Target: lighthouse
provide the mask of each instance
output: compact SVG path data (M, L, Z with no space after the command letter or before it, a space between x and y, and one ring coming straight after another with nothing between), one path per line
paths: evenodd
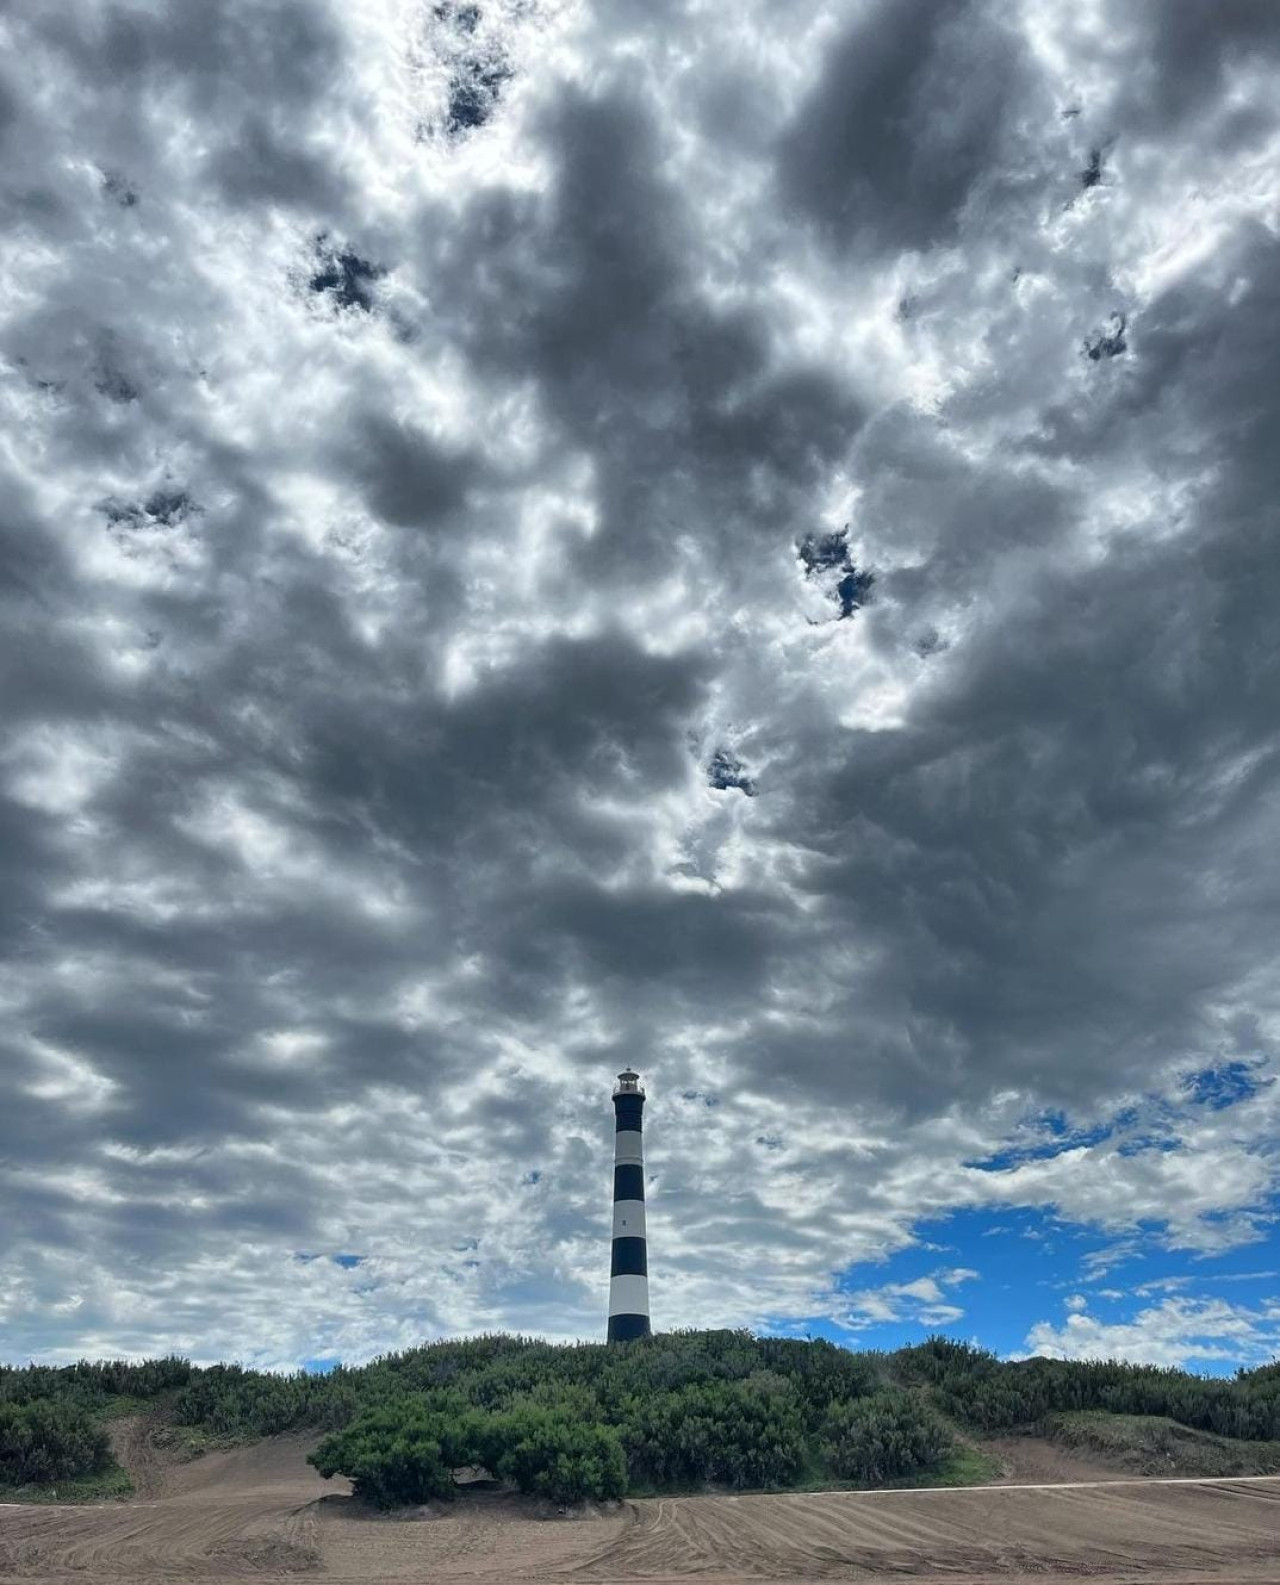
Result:
M645 1096L638 1074L629 1068L620 1073L612 1096L616 1119L610 1295L608 1341L626 1341L650 1335L642 1132L642 1118Z

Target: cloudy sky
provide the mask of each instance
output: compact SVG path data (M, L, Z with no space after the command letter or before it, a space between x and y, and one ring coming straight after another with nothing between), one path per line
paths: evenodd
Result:
M940 1328L1008 1352L1113 1353L1227 1371L1280 1349L1280 736L1280 401L1280 7L1271 0L741 0L478 0L9 0L0 10L0 616L5 673L0 844L0 1357L167 1352L279 1365L361 1358L431 1336L495 1328L599 1338L606 1312L613 1074L634 1062L647 1082L653 1306L657 1326L747 1325L885 1346Z

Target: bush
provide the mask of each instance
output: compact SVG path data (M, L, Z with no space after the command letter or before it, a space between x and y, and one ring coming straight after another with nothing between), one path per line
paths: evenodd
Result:
M20 1485L64 1480L104 1472L113 1463L108 1432L85 1409L40 1398L25 1404L0 1404L0 1481Z
M339 1472L351 1478L356 1493L382 1506L453 1496L453 1469L479 1464L524 1492L545 1496L559 1503L620 1497L626 1491L626 1462L617 1433L606 1427L582 1423L546 1407L527 1405L507 1413L438 1413L419 1397L367 1413L342 1431L327 1437L307 1459L326 1479Z
M380 1506L423 1503L431 1498L452 1496L456 1450L451 1445L448 1425L416 1404L406 1403L397 1407L371 1411L343 1430L327 1436L307 1459L326 1480L339 1472L351 1479L355 1493Z
M333 1430L350 1422L361 1403L351 1381L355 1373L339 1368L324 1376L302 1372L280 1376L245 1370L242 1366L221 1364L194 1373L174 1400L174 1418L180 1423L200 1426L220 1436L239 1437L276 1434L306 1425Z
M856 1401L835 1405L829 1412L823 1427L823 1453L833 1472L842 1478L869 1482L895 1479L938 1467L950 1449L952 1440L948 1430L916 1392L890 1389Z
M627 1466L621 1440L612 1428L569 1420L551 1411L532 1407L493 1417L484 1434L485 1466L523 1492L545 1496L560 1504L622 1497L627 1490Z
M743 1382L716 1382L636 1401L622 1433L631 1475L659 1487L693 1487L712 1481L741 1489L787 1485L795 1479L805 1460L804 1416L800 1399L788 1381L763 1372Z

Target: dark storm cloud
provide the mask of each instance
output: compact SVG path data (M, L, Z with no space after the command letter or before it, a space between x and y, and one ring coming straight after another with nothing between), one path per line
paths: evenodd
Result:
M385 521L407 528L437 528L465 503L468 487L476 472L474 460L411 426L374 414L358 432L351 448L353 464L364 480L370 506Z
M231 204L286 203L319 214L334 213L347 197L341 177L332 168L325 153L296 147L296 133L287 117L275 125L259 114L247 112L233 140L209 159L209 174Z
M901 1104L931 1106L940 1091L1001 1077L1066 1104L1107 1075L1138 1085L1164 1054L1214 1041L1205 1010L1263 969L1270 951L1266 923L1280 906L1274 875L1250 866L1272 818L1278 757L1269 716L1280 673L1271 609L1280 584L1280 556L1261 522L1278 483L1274 449L1263 436L1274 408L1274 381L1265 349L1280 328L1273 237L1239 239L1223 266L1237 288L1231 299L1208 283L1182 284L1155 297L1146 312L1139 377L1106 401L1106 431L1081 436L1082 453L1101 478L1133 448L1196 454L1213 479L1182 531L1122 539L1102 561L1069 569L1048 559L1005 596L997 618L972 634L901 733L856 735L844 750L800 770L795 802L812 821L800 837L814 852L808 883L857 938L875 939L881 951L848 1004L862 1023L860 1082L875 1083L876 1047L905 1060L883 1074ZM972 530L973 510L958 462L950 490L961 510L929 528L943 531L928 560L897 588L900 597L973 600L1017 544ZM810 1049L814 1082L839 1082L842 1033ZM1042 534L1053 525L1024 502L1015 519ZM999 475L988 470L981 488L1002 494Z
M1197 1249L1251 1236L1272 1182L1270 1088L1259 1083L1219 1125L1188 1102L1178 1072L1274 1055L1275 640L1275 235L1262 199L1232 181L1234 157L1259 158L1276 117L1250 74L1272 43L1264 10L1129 10L1103 38L992 5L872 5L782 28L768 7L721 19L640 13L571 22L536 7L431 9L157 4L16 8L5 24L61 107L12 77L0 106L15 288L0 328L7 451L0 509L0 610L7 722L0 846L7 981L2 1174L9 1246L0 1317L17 1350L179 1347L289 1361L325 1345L349 1355L478 1325L594 1327L608 1136L600 1085L628 1060L651 1075L672 1321L812 1315L832 1306L834 1268L911 1242L917 1220L963 1204L1034 1204L1110 1228L1132 1214ZM1052 1105L1081 1120L1167 1103L1184 1147L1154 1160L1098 1144L981 1171ZM740 1193L741 1140L766 1140L758 1183ZM1082 355L1117 314L1124 353ZM362 1252L359 1270L296 1255Z
M535 963L540 972L553 974L568 957L569 971L599 986L606 997L620 991L624 1000L650 992L669 1004L673 998L697 1006L709 997L724 1013L750 1006L768 958L775 920L768 899L743 897L723 902L696 894L675 895L632 888L621 898L588 884L553 889L538 900L538 914L544 934ZM527 915L517 922L527 928L533 923Z
M1121 40L1131 67L1120 80L1120 113L1140 126L1157 127L1197 117L1209 108L1222 113L1233 73L1247 66L1273 71L1280 52L1280 14L1265 0L1181 0L1180 4L1131 8L1113 3L1108 14L1114 37ZM1260 129L1256 113L1239 105L1224 118L1231 130L1241 134Z
M610 848L626 839L592 816L591 803L633 789L658 793L684 775L688 763L679 732L698 704L701 689L697 662L647 655L620 634L606 632L589 640L558 640L527 656L517 671L446 705L433 705L420 694L397 700L375 666L333 677L309 697L298 746L305 786L325 796L319 810L340 820L371 820L395 840L410 841L427 861L447 860L451 845L470 841L511 863L531 838L550 839L558 832L591 850L593 830Z
M953 239L961 212L981 179L1001 179L1007 123L1020 98L1029 92L1033 73L1024 42L993 7L978 0L940 6L931 0L882 0L862 13L827 51L820 77L802 102L778 150L781 197L841 245L923 248Z
M352 199L350 184L334 147L331 87L343 67L345 42L340 21L324 7L301 3L200 5L194 0L157 0L150 4L93 3L73 9L18 7L29 55L44 73L58 73L62 89L56 118L34 106L21 132L29 165L43 166L48 148L63 148L70 159L93 157L113 182L117 166L132 172L132 183L121 190L154 203L170 202L197 164L200 178L235 206L282 205L331 218ZM49 171L45 207L49 215L70 213L80 196L69 191L65 171ZM164 126L171 130L173 144L162 153Z
M281 0L267 8L239 3L210 8L189 0L161 0L154 5L92 4L70 12L46 12L30 7L19 9L35 19L40 33L84 74L112 91L147 87L164 94L176 88L190 99L192 109L206 115L232 103L241 105L258 97L279 109L304 107L329 85L342 63L342 38L331 13L300 0Z
M609 93L562 95L537 127L556 174L552 191L536 205L507 192L484 197L451 247L451 269L468 277L469 343L480 366L510 375L535 373L541 394L570 445L587 445L599 471L600 529L580 550L584 577L630 580L636 570L651 572L669 556L674 526L692 509L704 534L722 535L727 557L744 535L777 537L779 516L793 510L793 498L849 447L863 416L861 403L840 372L778 353L760 316L712 305L698 286L707 245L677 187L660 173L669 151L652 108L625 85Z

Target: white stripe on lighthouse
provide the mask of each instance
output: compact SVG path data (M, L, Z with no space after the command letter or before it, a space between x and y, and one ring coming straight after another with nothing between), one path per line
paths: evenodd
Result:
M610 1291L610 1315L649 1315L648 1280L646 1276L634 1275L619 1275L611 1278Z
M646 1237L645 1202L637 1200L614 1201L612 1238L616 1238L625 1236Z
M632 1129L627 1129L616 1132L615 1165L626 1164L643 1164L642 1140L642 1132Z

